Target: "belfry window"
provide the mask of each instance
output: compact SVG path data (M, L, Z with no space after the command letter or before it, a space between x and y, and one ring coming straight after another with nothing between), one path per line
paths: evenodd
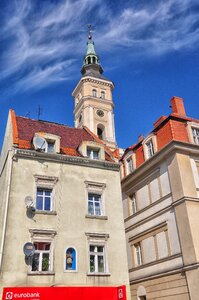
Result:
M104 99L105 99L105 92L103 91L101 91L101 98Z
M92 95L93 97L97 97L97 90L95 89L92 90Z
M91 64L91 57L88 57L88 64Z

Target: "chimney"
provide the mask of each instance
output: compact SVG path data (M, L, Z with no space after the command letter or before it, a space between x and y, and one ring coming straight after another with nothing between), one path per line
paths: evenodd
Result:
M178 97L174 96L175 97L172 97L170 101L172 112L173 113L178 114L180 116L186 116L186 114L184 106L183 98Z

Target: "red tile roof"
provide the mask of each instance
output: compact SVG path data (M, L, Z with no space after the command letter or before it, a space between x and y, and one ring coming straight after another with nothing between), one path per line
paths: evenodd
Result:
M13 133L13 143L22 149L33 149L32 142L33 136L34 138L35 133L43 132L43 133L56 135L60 137L60 153L72 156L80 156L82 155L78 152L78 148L82 141L94 141L99 143L99 138L89 131L88 128L78 129L80 128L72 128L65 125L44 121L31 119L15 115L15 111L11 110L11 114ZM106 160L113 162L111 150L107 147L105 147L106 153Z

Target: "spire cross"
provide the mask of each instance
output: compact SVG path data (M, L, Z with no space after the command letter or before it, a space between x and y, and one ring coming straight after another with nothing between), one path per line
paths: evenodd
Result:
M90 24L87 25L88 29L88 39L92 39L92 34L91 34L93 31L94 27Z

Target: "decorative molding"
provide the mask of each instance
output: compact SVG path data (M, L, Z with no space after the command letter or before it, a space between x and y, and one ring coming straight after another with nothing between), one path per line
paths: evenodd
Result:
M110 170L119 172L120 168L120 167L119 163L115 163L101 160L95 160L82 157L71 156L67 155L57 154L47 153L43 153L32 150L16 149L16 151L14 155L15 158L19 158L19 157L23 158L27 158L31 159L36 160L60 163L61 162L67 164L69 164L83 166L96 168Z
M87 239L93 241L91 240L107 241L109 237L109 234L105 233L92 233L86 232L85 234L87 237Z

